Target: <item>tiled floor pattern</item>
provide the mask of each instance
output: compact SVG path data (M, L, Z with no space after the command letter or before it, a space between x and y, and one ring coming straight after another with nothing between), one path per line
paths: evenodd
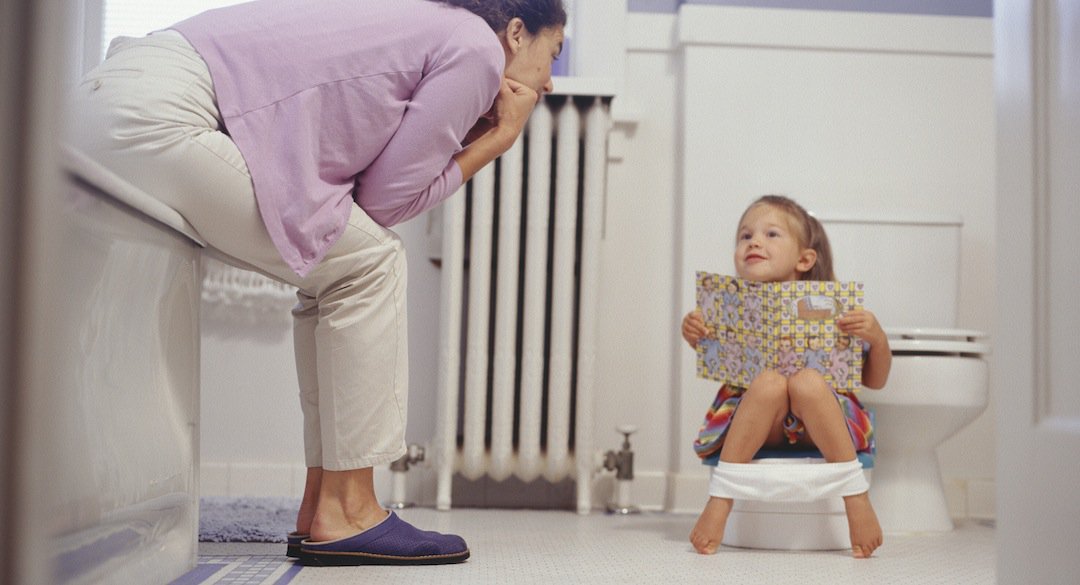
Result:
M464 564L438 567L300 567L283 557L284 544L200 544L200 566L177 583L188 585L219 583L232 585L383 584L438 584L509 583L580 584L628 583L789 584L958 585L994 583L994 529L988 524L965 520L949 533L887 535L885 544L870 560L854 560L845 552L791 552L723 548L714 556L695 555L686 538L697 518L693 515L646 513L632 516L578 515L571 512L458 509L448 512L413 508L398 513L421 528L461 534L468 542L473 556ZM218 568L209 576L193 573Z

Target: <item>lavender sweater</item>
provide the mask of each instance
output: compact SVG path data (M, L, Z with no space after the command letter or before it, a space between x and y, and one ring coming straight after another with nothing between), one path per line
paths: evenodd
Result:
M206 12L172 26L186 38L208 64L224 124L248 165L262 219L280 255L297 274L304 277L342 234L354 201L383 227L402 222L441 202L462 185L461 170L452 159L469 129L492 105L500 87L505 57L497 36L482 19L468 11L425 0L260 0Z

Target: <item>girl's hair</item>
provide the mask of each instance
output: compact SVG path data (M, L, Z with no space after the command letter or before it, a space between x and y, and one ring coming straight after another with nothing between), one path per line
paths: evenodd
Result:
M521 18L527 30L534 35L543 29L565 25L567 21L567 14L562 0L432 0L434 1L466 9L483 18L496 33L503 32L511 19L516 17Z
M800 205L788 197L781 195L765 195L756 200L749 206L739 221L740 225L747 212L754 207L761 205L768 205L781 211L789 216L800 247L813 249L817 254L816 262L811 269L801 275L800 280L836 280L833 270L831 249L827 235L819 220L812 216Z

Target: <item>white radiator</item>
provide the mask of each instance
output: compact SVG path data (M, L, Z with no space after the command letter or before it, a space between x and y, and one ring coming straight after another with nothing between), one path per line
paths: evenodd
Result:
M576 479L577 511L585 514L591 509L592 438L598 255L604 201L609 102L600 97L547 96L535 109L524 134L496 163L486 167L443 206L443 219L437 424L435 440L438 509L451 508L451 484L455 471L471 481L486 476L498 481L514 476L524 481Z

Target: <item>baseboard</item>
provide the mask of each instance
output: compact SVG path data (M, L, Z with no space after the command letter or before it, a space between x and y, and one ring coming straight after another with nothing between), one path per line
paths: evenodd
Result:
M996 520L996 482L991 478L951 478L945 480L945 489L946 501L950 515L954 519L962 519L966 518L982 520Z
M710 476L706 467L695 473L673 473L669 475L666 510L673 513L700 513L708 499L709 480Z
M200 465L200 480L199 490L200 496L251 497L298 497L302 495L307 469L302 465L274 463L211 463L205 462Z
M303 465L241 463L203 463L200 468L200 496L255 497L301 497L307 470ZM699 514L708 497L709 474L705 468L693 473L637 472L631 484L631 503L643 510L691 514ZM995 520L995 481L991 478L947 478L945 482L946 498L950 516L957 519ZM491 494L489 500L498 507L566 507L565 502L569 496L556 483L546 489L521 490L517 495L511 490ZM435 507L436 475L432 468L417 464L406 474L404 502L426 507ZM598 474L592 481L592 509L602 511L613 499L616 483L613 474ZM393 501L393 475L385 465L375 469L376 490L385 506ZM484 507L484 502L473 499L460 502L470 507ZM488 490L499 490L498 482L491 481ZM537 498L550 498L553 503L546 505Z

